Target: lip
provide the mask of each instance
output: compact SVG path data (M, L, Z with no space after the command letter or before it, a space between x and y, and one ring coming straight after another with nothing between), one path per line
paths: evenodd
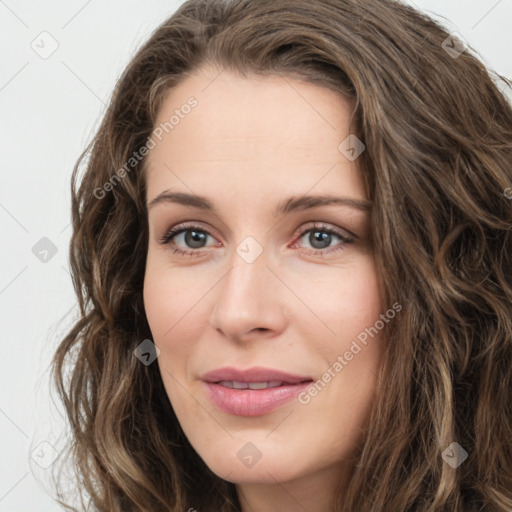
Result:
M288 403L311 384L313 380L310 376L295 375L277 370L260 367L255 367L245 370L233 368L222 368L206 373L201 377L206 387L208 396L217 407L226 413L239 416L257 416L269 413ZM244 390L228 388L217 383L222 381L233 381L253 383L275 381L284 382L281 386L270 388L255 390L248 389Z
M281 381L287 384L297 384L305 381L314 380L309 376L305 376L295 375L278 370L261 367L255 367L243 370L232 367L224 367L204 374L200 379L206 382L215 383L222 381L257 382Z

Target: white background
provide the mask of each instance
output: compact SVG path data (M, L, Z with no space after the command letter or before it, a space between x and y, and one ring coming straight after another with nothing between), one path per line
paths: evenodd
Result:
M69 185L72 167L98 125L115 82L134 52L155 28L176 9L181 1L114 1L84 0L37 2L0 0L1 64L0 68L1 154L0 222L2 231L0 278L0 302L2 357L0 363L0 512L38 511L45 512L63 510L45 492L52 467L43 470L35 461L49 462L63 427L58 404L52 404L49 392L49 362L58 343L75 317L75 299L68 269L68 246L71 233ZM415 0L415 5L433 15L452 31L458 32L478 53L490 68L512 79L512 0ZM47 59L41 58L30 46L44 30L58 42L58 49ZM43 237L48 237L57 248L56 255L43 264L32 252L32 247Z

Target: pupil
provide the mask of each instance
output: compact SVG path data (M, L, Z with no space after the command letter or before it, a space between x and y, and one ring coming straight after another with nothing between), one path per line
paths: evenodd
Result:
M315 231L310 233L310 242L313 247L318 249L322 249L328 247L331 241L331 234L325 232L319 231ZM318 246L317 243L320 243L321 246Z

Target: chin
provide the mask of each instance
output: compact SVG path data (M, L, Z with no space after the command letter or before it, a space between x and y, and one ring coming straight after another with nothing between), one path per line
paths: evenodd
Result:
M212 472L224 480L237 484L247 483L272 484L289 481L299 478L305 474L308 466L303 459L300 466L297 462L297 455L300 451L299 447L289 453L282 453L269 443L263 447L264 442L259 442L260 450L251 443L245 440L234 442L232 446L218 445L218 450L213 453L198 452L202 459Z
M261 459L255 466L248 468L242 466L236 467L220 462L209 467L216 475L225 480L234 484L272 484L281 483L293 480L301 476L296 471L291 471L292 464L278 464L273 461L269 461L265 462Z

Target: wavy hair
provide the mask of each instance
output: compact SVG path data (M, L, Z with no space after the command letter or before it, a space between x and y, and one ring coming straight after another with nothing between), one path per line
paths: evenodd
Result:
M512 166L512 107L495 82L500 75L493 77L470 46L456 58L445 49L449 33L439 22L395 0L188 0L150 36L133 58L118 81L98 131L74 167L71 186L73 230L70 247L70 267L81 316L58 346L52 364L52 380L64 405L71 432L68 447L83 504L98 511L184 511L192 506L201 512L230 512L241 510L234 485L213 474L190 445L172 409L157 365L144 366L132 354L141 341L152 336L144 311L143 284L148 238L143 157L113 186L105 187L155 130L156 116L166 93L205 63L238 72L241 76L278 74L328 87L353 100L351 127L367 148L359 160L370 201L375 260L382 285L384 303L400 302L403 312L384 328L390 342L384 358L369 426L349 488L336 502L336 512L427 512L508 511L512 510ZM469 454L466 460L454 470L441 455L455 441Z

